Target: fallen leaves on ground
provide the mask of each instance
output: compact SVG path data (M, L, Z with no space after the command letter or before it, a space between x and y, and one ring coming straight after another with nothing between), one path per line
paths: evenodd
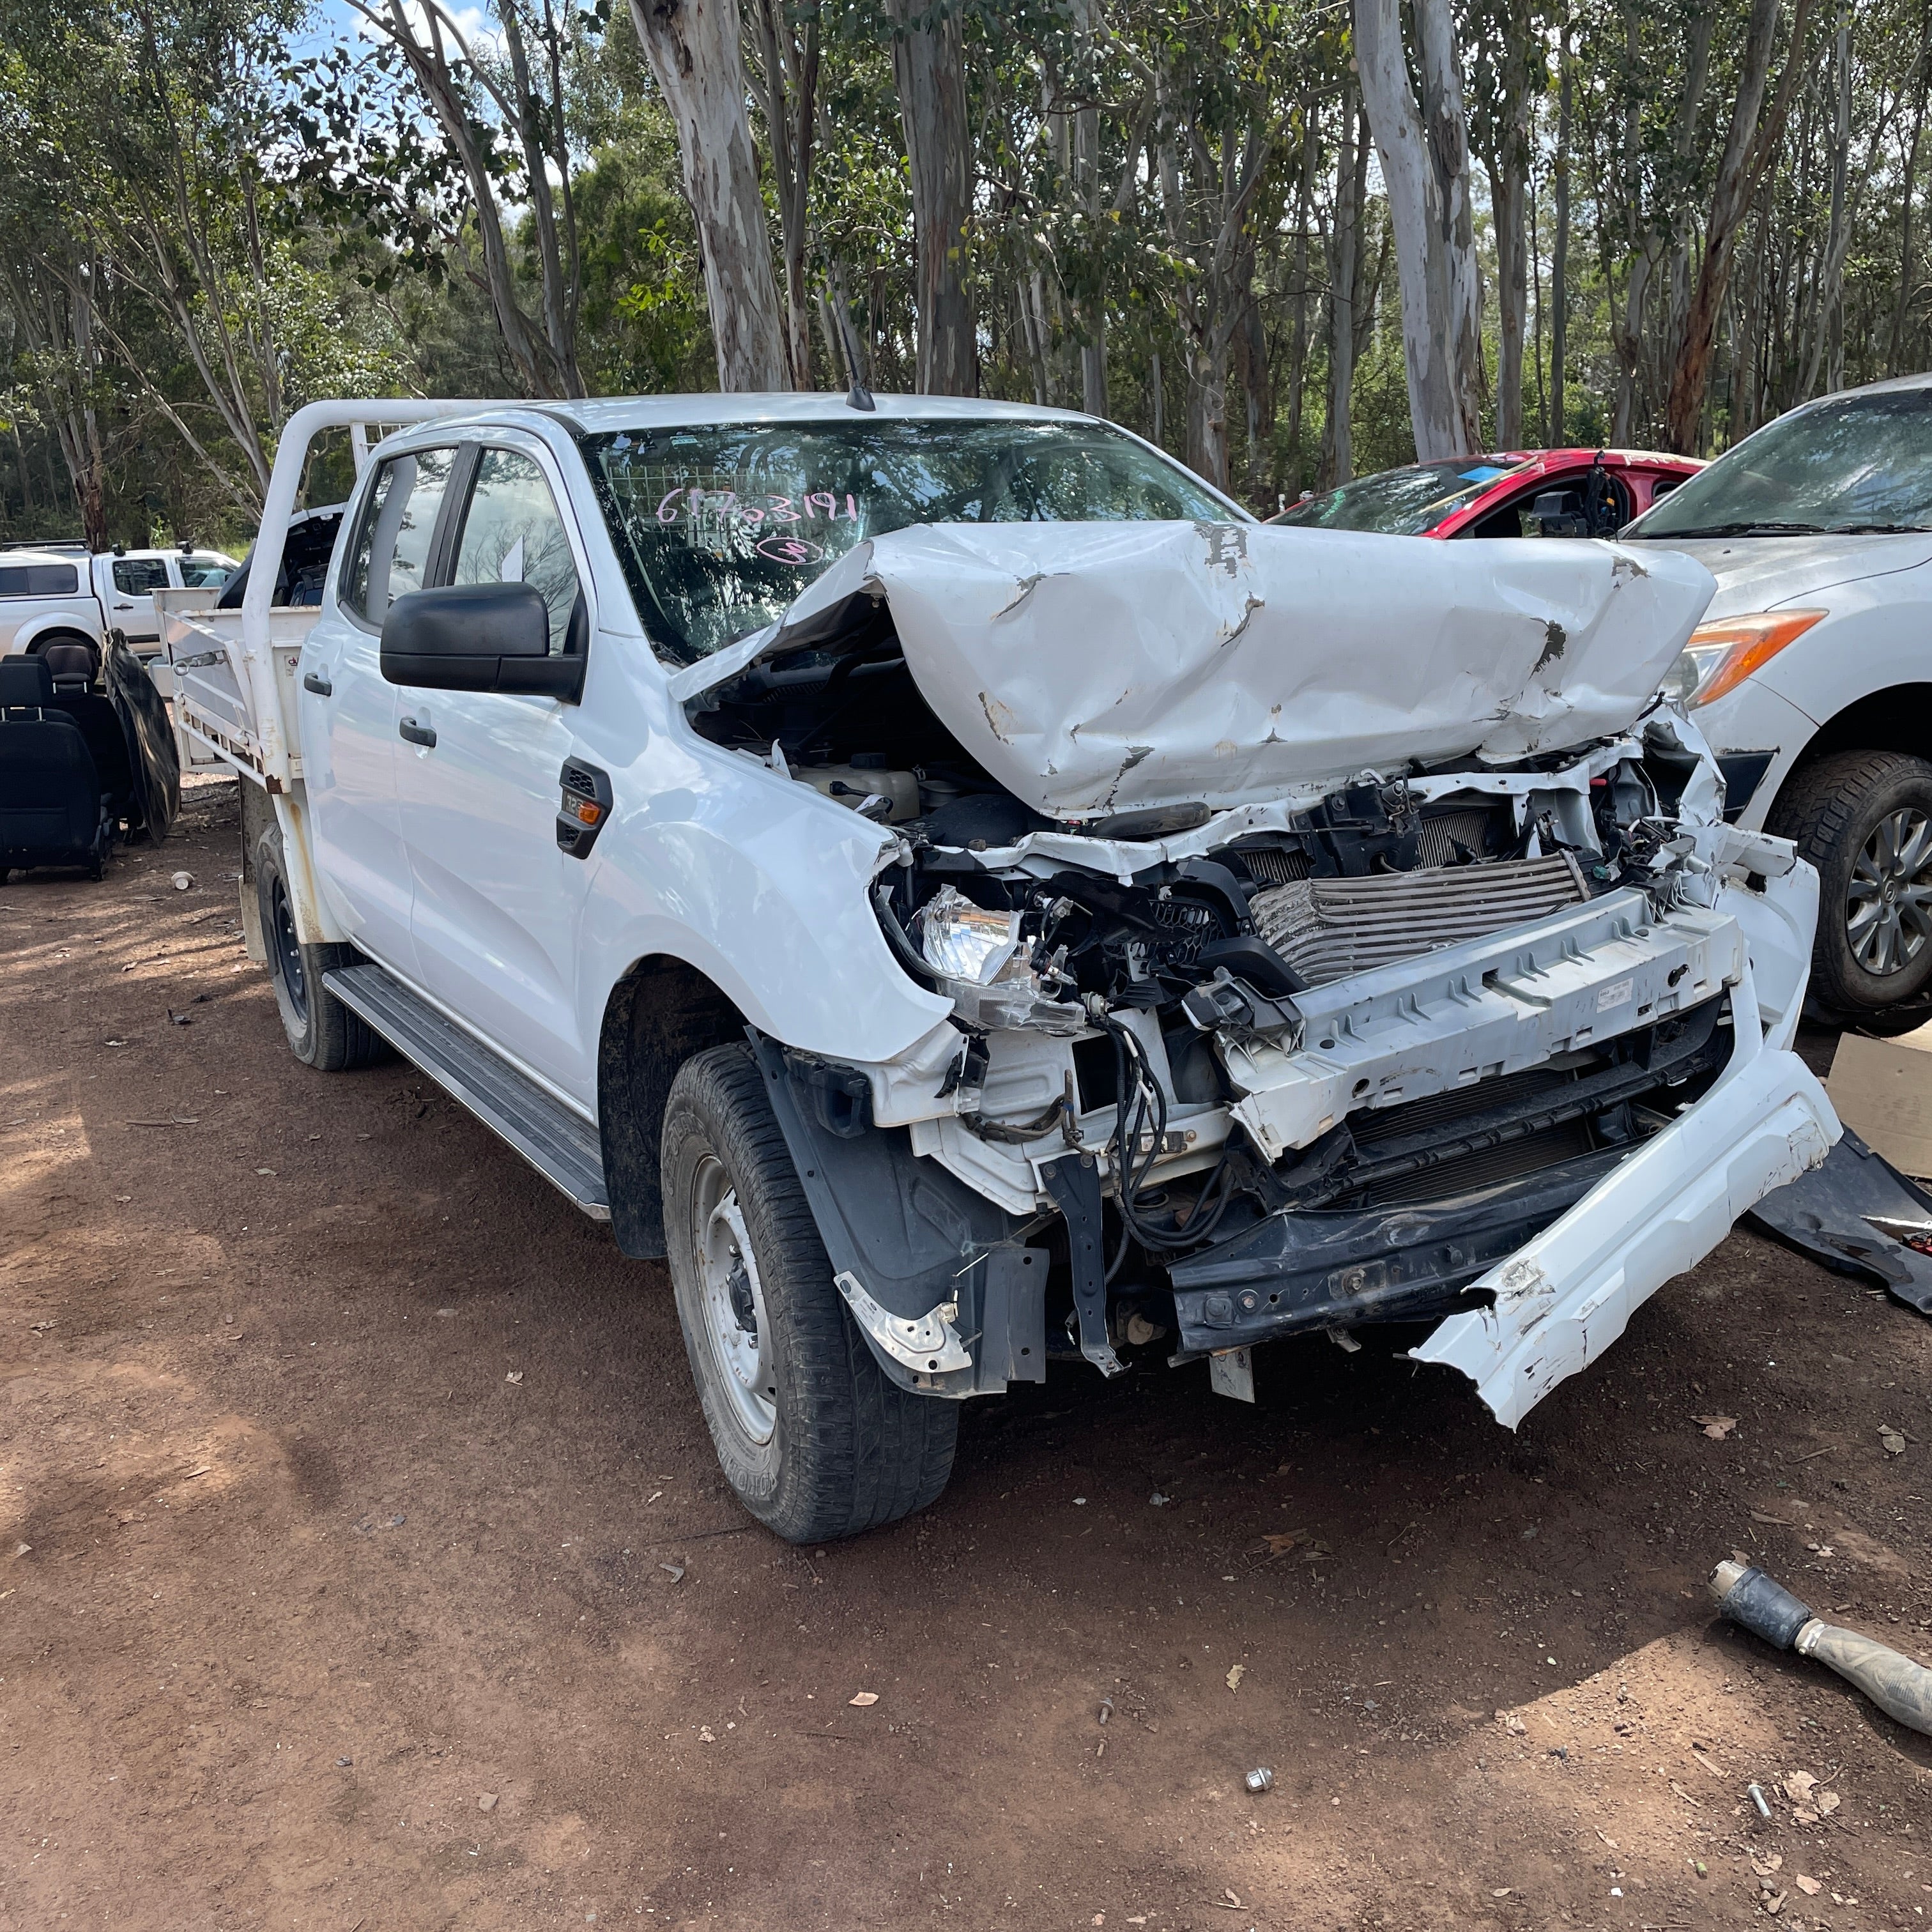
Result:
M1700 1425L1703 1433L1711 1439L1720 1442L1726 1440L1738 1426L1738 1418L1720 1414L1700 1414L1692 1419Z
M1231 1691L1236 1690L1246 1673L1246 1666L1238 1662L1230 1668L1226 1675L1227 1686Z
M849 1706L860 1708L868 1708L879 1702L879 1694L871 1691L861 1691L853 1696L848 1701Z

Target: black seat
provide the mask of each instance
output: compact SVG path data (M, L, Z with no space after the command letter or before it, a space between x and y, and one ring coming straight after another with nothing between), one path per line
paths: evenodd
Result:
M31 656L0 658L0 878L9 869L39 866L85 866L98 878L103 872L112 830L110 805L83 731L74 720L55 708L52 673L44 661Z
M56 694L82 692L92 687L100 670L98 652L90 645L80 641L49 643L39 654L50 671Z

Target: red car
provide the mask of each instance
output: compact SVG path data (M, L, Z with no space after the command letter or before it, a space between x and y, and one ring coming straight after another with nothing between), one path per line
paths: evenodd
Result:
M1448 538L1565 536L1608 536L1706 466L1696 459L1641 451L1567 448L1485 454L1388 470L1306 497L1271 519L1275 524Z

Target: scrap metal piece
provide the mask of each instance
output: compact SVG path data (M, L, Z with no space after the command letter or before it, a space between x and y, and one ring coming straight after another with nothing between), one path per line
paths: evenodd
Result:
M1120 1360L1110 1341L1106 1318L1107 1298L1100 1175L1093 1154L1069 1154L1039 1166L1040 1177L1066 1221L1073 1292L1082 1354L1109 1377L1124 1372L1126 1365Z
M1251 1404L1256 1402L1251 1348L1242 1346L1214 1352L1208 1358L1210 1388L1214 1393Z
M1835 1271L1868 1280L1885 1288L1894 1298L1924 1314L1932 1315L1932 1197L1902 1174L1847 1128L1823 1164L1766 1196L1750 1210L1749 1217L1759 1228Z

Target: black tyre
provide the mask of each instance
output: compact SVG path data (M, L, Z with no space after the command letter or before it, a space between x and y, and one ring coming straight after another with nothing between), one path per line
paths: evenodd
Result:
M347 945L304 944L297 936L279 830L272 827L261 836L255 850L255 872L262 936L280 1015L291 1050L299 1060L319 1071L331 1072L364 1066L388 1057L387 1043L323 986L324 973L354 962L359 956Z
M846 1538L900 1519L933 1502L950 1478L957 1438L957 1404L905 1391L886 1377L849 1316L754 1060L746 1046L714 1047L685 1063L673 1082L663 1123L662 1170L668 1261L692 1370L724 1474L747 1510L784 1540L799 1544Z
M1783 790L1767 820L1767 830L1792 840L1821 874L1820 908L1814 951L1811 995L1814 1004L1838 1020L1854 1021L1921 998L1932 983L1932 762L1891 752L1848 752L1828 754L1799 770Z

